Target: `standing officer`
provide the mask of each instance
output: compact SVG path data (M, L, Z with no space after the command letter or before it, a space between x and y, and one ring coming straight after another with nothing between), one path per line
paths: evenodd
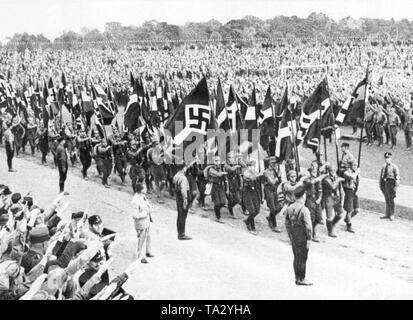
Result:
M279 233L281 232L277 226L276 215L280 212L281 208L278 202L277 191L279 185L281 180L280 170L275 157L271 155L267 160L269 164L268 168L264 172L264 183L264 194L267 205L270 211L269 216L266 218L272 231Z
M398 126L399 126L401 122L400 117L396 114L395 109L393 106L390 110L389 121L390 130L391 142L391 148L395 148L393 147L396 146L397 142L397 138Z
M102 140L101 144L96 146L96 159L98 171L102 173L102 184L107 188L109 188L108 182L108 178L112 170L113 165L112 161L111 146L108 146L105 138L104 140Z
M6 126L6 130L3 136L3 142L5 146L7 158L8 170L10 172L17 172L13 168L12 164L12 160L14 156L14 135L11 129L12 127L12 123L7 121Z
M301 186L294 189L295 202L288 207L286 211L285 225L291 242L294 256L293 267L294 265L295 279L295 283L298 285L304 285L308 286L313 284L305 279L306 273L306 263L313 232L312 227L311 215L309 209L305 206L306 196L305 188Z
M176 200L178 213L177 220L177 224L178 240L192 240L189 236L185 235L185 227L189 206L189 191L190 193L189 183L185 173L186 168L184 164L175 164L179 170L174 177L173 181L175 189Z
M79 155L80 161L82 165L82 175L85 180L88 180L87 171L88 169L91 165L92 158L91 151L92 147L91 142L91 138L87 136L85 131L81 130L79 135L77 138L77 143L79 151Z
M57 139L58 145L56 149L56 163L58 168L59 174L59 187L60 193L64 192L64 187L65 181L67 177L68 165L68 156L67 151L65 145L65 140L63 136L58 136ZM67 191L64 195L68 195Z
M386 215L381 219L390 219L392 222L394 219L394 206L395 208L394 199L396 196L396 192L398 187L400 183L400 179L399 170L397 166L392 163L392 155L389 151L384 154L386 165L381 169L380 180L380 188L385 197L386 207Z

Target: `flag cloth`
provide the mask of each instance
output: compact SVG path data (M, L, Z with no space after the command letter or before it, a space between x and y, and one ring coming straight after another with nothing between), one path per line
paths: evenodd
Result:
M364 119L365 111L365 103L368 98L368 71L367 69L365 78L361 81L358 84L351 95L347 99L340 110L336 117L335 121L337 125L341 125L348 119L354 121L358 118Z
M364 119L365 109L365 103L368 97L368 77L366 74L366 76L357 86L353 92L352 97L353 97L350 108L350 117L355 119L358 118Z
M278 161L281 161L290 159L292 155L293 143L292 139L295 139L295 133L293 137L293 132L296 133L296 128L295 121L292 116L293 112L290 107L288 96L288 87L286 87L283 96L281 100L280 108L280 112L282 115L277 134L276 141L275 155Z
M123 123L126 129L130 132L132 132L141 125L140 121L141 112L140 114L140 109L141 109L138 101L138 97L136 85L135 86L133 93L129 96L129 100L124 112L124 118Z
M184 98L182 102L176 110L174 114L163 127L168 130L172 135L175 144L178 145L182 144L186 137L192 134L200 134L205 135L211 126L211 109L209 103L209 93L205 76L190 93L187 97ZM175 132L175 125L178 121L182 122L183 131Z
M225 130L225 131L230 130L230 126L228 118L228 115L225 103L225 100L220 80L218 77L217 92L215 108L215 114L214 112L215 117L216 125L217 128Z
M245 130L246 129L257 129L258 127L259 108L258 108L256 100L256 93L255 84L252 91L252 92L245 110L244 119ZM241 104L241 106L241 111L243 108Z
M271 90L269 85L268 87L263 104L262 109L261 107L260 114L258 120L259 129L261 130L261 135L264 136L273 136L276 134L275 129L274 109L273 104L273 100L271 96Z
M238 98L238 96L235 91L232 85L231 84L228 99L226 106L227 113L228 115L228 119L230 128L233 132L241 129L245 127L244 126L243 120L241 116L240 105Z
M96 85L92 84L92 93L95 112L95 114L98 114L103 125L110 125L115 117L115 112L109 104L108 99L106 94L100 85Z
M297 135L297 143L302 142L308 133L310 126L314 123L316 119L320 119L320 126L323 127L332 126L335 118L332 118L332 109L330 105L330 99L325 80L322 80L317 87L310 97L303 103L302 110L300 120L300 129Z

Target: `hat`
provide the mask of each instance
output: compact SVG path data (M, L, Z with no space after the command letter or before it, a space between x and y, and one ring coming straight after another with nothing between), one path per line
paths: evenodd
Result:
M295 194L293 195L299 198L303 196L305 192L306 188L306 187L301 185L295 188L293 193Z
M384 155L385 159L386 158L392 157L392 153L388 152L387 151Z
M6 186L2 185L4 186L0 187L0 195L10 195L12 193L9 188L10 187Z
M90 225L94 225L97 224L102 223L102 220L100 216L98 215L93 215L88 218L88 221Z
M20 193L14 193L13 195L12 193L11 199L13 203L16 203L22 199L20 198L22 198Z
M84 212L82 211L78 211L80 212L76 212L72 213L71 218L72 219L79 219L83 218Z
M341 145L341 147L349 147L349 143L345 142L344 141Z
M289 170L287 174L287 178L291 178L289 177L293 175L297 175L297 174L295 170Z
M7 223L9 219L9 217L8 213L4 213L0 215L0 226L5 226Z
M23 202L28 204L31 205L33 204L33 198L29 196L25 196L23 199Z
M31 230L29 235L30 243L34 244L39 243L45 242L49 240L50 238L49 231L47 227L43 226L39 226L37 227L36 227Z

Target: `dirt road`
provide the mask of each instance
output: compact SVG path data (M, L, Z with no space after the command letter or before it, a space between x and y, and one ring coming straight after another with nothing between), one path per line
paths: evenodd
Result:
M267 211L262 209L257 225L259 236L250 235L244 228L241 214L237 211L238 220L227 220L224 216L225 224L218 224L212 221L213 212L197 209L195 214L187 218L187 234L193 237L193 241L178 241L176 237L176 219L175 202L169 198L164 206L155 205L154 222L151 226L153 252L156 256L147 265L141 264L126 284L126 288L138 299L353 299L409 299L413 298L413 221L399 219L393 222L380 220L377 213L363 211L355 219L356 234L349 234L340 226L338 239L328 238L322 225L322 243L314 243L310 249L307 276L316 284L311 287L299 287L295 285L292 267L292 253L282 224L282 235L271 233L264 222ZM135 251L136 240L130 213L131 194L128 187L106 189L98 181L84 181L76 168L68 174L67 189L71 194L63 199L70 202L68 213L90 207L90 213L101 214L105 225L120 233L113 247L115 262L112 266L111 275L121 272L136 258ZM17 173L8 173L5 167L6 162L4 150L0 150L0 182L9 185L12 191L24 193L31 190L42 206L47 205L58 193L58 173L56 169L39 165L38 159L14 159ZM115 177L112 184L116 185L119 178Z

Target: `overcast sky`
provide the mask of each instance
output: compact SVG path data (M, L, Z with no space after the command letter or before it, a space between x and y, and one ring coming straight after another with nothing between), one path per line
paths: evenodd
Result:
M364 17L371 18L399 19L406 18L412 21L413 15L413 0L236 0L119 0L115 1L99 0L0 0L0 11L2 15L0 21L0 41L4 41L9 36L16 32L43 33L46 37L53 39L61 34L63 30L72 30L80 33L81 27L96 28L103 31L106 22L117 21L125 25L139 25L143 22L149 20L165 21L169 23L181 25L188 21L197 22L207 21L214 18L224 23L232 19L241 18L247 15L253 15L263 19L267 19L279 15L306 17L312 12L321 12L336 20L349 16L356 18Z

